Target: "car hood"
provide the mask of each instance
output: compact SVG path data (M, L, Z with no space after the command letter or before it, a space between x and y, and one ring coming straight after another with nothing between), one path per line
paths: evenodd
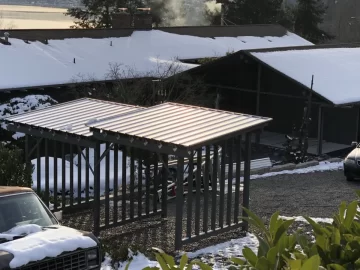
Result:
M31 262L43 260L47 257L56 257L65 252L70 252L79 249L85 249L98 246L99 242L92 233L80 231L63 226L57 225L45 228L41 231L30 234L22 238L0 244L0 269L15 268L23 266Z
M355 148L354 150L349 153L347 157L349 158L353 158L357 160L360 160L360 148Z

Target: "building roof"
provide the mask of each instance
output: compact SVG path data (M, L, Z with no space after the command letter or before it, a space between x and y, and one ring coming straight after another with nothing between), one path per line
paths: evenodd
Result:
M259 26L233 27L193 27L172 28L157 30L141 30L125 29L103 30L15 30L9 31L10 35L9 41L12 45L4 45L0 43L0 57L3 63L0 67L1 78L0 83L0 90L13 90L21 88L45 87L76 83L110 80L114 80L114 68L116 72L116 78L153 77L166 77L178 72L193 68L198 65L180 63L179 59L187 59L222 56L228 52L249 49L307 45L313 44L279 26Z
M130 105L87 98L83 98L73 101L63 103L42 109L16 115L8 117L4 119L7 123L11 123L28 128L29 127L46 131L53 131L86 137L90 137L92 134L86 124L100 119L122 114L142 109L142 107L132 106Z
M307 88L311 88L312 75L314 75L313 91L318 94L335 105L344 105L360 102L360 90L359 92L360 78L357 71L360 70L360 43L357 44L348 44L299 47L291 48L275 48L268 50L253 50L246 52L250 56L273 69L292 79Z
M106 135L118 137L120 139L125 137L129 141L135 140L144 144L152 144L171 147L175 149L180 148L188 150L194 150L204 145L220 142L231 135L233 137L253 130L260 129L273 119L263 117L223 111L192 106L173 103L164 103L162 104L109 119L92 123L88 125L93 132L95 137L101 133Z

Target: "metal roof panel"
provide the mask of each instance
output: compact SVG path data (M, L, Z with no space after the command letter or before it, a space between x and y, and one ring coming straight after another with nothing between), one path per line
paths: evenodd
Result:
M88 98L84 98L73 101L62 103L46 108L11 116L4 119L6 122L56 131L60 131L86 137L90 136L93 134L86 125L90 122L114 116L116 116L141 109L143 109L143 107L134 106L125 104L99 100Z
M143 110L134 112L103 121L94 122L87 125L94 131L115 133L119 135L163 143L180 146L187 148L214 140L220 139L226 135L244 132L250 128L262 127L273 119L269 118L243 114L199 107L173 103L164 103L159 105L147 108Z

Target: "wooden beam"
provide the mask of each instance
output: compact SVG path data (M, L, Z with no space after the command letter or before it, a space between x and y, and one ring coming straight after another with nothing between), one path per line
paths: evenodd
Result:
M210 84L206 84L207 87L212 87L222 89L226 89L239 91L252 93L257 94L257 90L243 88L228 86L216 85ZM267 92L261 92L260 90L260 94L263 95L276 96L288 98L292 98L297 99L306 100L306 97L298 96L294 96L290 95L282 94ZM312 102L312 104L315 104L320 105L324 107L335 107L333 106L335 105L321 102Z

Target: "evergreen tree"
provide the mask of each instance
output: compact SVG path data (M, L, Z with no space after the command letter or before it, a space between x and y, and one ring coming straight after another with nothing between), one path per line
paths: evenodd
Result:
M280 20L279 15L282 10L282 4L283 0L235 0L228 5L225 19L230 22L238 25L245 24L265 24L276 23Z
M127 8L132 14L136 8L141 8L145 6L142 0L82 0L82 4L85 8L72 8L68 9L66 15L75 18L75 24L72 28L112 28L112 21L111 17L113 13L117 12L119 8Z
M323 22L326 11L326 7L323 0L298 0L297 4L296 13L295 28L295 32L304 38L314 43L320 43L329 39L334 38L324 31L319 28L320 24Z

